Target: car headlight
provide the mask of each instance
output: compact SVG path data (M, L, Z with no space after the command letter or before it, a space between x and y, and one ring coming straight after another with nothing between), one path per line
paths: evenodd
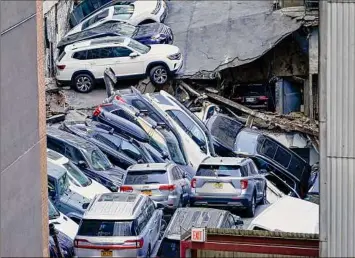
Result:
M173 60L180 60L181 58L181 53L175 53L177 54L170 55L169 54L168 59Z
M159 11L161 7L162 3L162 0L158 0L157 3L156 7L155 8L151 13L152 14L156 15Z
M157 34L153 36L152 35L151 39L156 40L162 40L166 39L166 35L164 34Z

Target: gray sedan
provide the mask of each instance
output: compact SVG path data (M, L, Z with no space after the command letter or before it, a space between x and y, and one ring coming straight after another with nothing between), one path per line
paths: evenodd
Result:
M191 191L190 202L191 206L199 206L222 207L230 208L245 209L247 213L247 216L253 217L255 214L255 208L258 203L266 203L266 180L263 175L259 173L254 163L250 158L207 157L200 165L195 176L194 177L191 182Z

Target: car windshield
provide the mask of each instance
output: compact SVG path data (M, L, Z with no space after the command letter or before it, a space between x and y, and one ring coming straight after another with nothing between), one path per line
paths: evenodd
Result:
M90 152L84 151L84 153L86 156L91 165L95 170L102 171L111 169L113 166L106 156L101 151L97 150L93 150Z
M152 47L143 44L135 40L131 39L130 40L128 44L128 48L129 47L141 54L145 54L149 52L151 48Z
M68 173L69 173L69 179L75 184L79 186L84 187L91 185L92 183L91 179L90 179L83 173L70 161L69 162L62 165L66 168Z
M225 165L201 165L196 173L196 176L214 177L218 176L219 177L242 177L242 172L240 166L234 166L236 165L231 166Z
M58 211L52 203L53 202L48 201L48 210L49 220L52 220L58 218L60 215L59 211Z
M238 133L243 126L241 123L225 116L217 115L211 127L211 134L227 146L231 148L233 148L233 144L235 141Z
M68 177L66 172L61 178L60 177L58 181L59 191L60 195L62 195L68 190L69 186L69 182Z
M82 220L82 222L79 228L78 233L79 236L103 236L107 237L114 236L135 236L133 225L133 221L115 221L109 220L111 221L93 220Z
M125 181L124 185L133 185L152 184L168 184L168 176L167 172L163 170L161 171L156 171L146 170L144 171L134 171L128 172Z
M133 4L131 5L118 5L114 6L114 10L113 17L114 20L126 20L130 19L134 12L134 6Z

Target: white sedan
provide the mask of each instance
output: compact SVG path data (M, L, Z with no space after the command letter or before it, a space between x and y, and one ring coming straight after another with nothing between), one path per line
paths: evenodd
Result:
M161 22L165 19L167 12L167 8L166 3L162 0L140 0L134 2L130 4L117 4L105 8L96 13L92 14L68 32L66 36L91 28L96 27L102 24L109 23L113 21L123 21L136 26L136 25L155 22Z

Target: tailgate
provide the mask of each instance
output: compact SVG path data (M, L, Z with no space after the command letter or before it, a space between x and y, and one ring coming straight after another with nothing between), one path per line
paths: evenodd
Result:
M213 195L225 194L240 195L242 192L240 184L240 178L222 177L195 177L196 179L196 193L204 194Z

